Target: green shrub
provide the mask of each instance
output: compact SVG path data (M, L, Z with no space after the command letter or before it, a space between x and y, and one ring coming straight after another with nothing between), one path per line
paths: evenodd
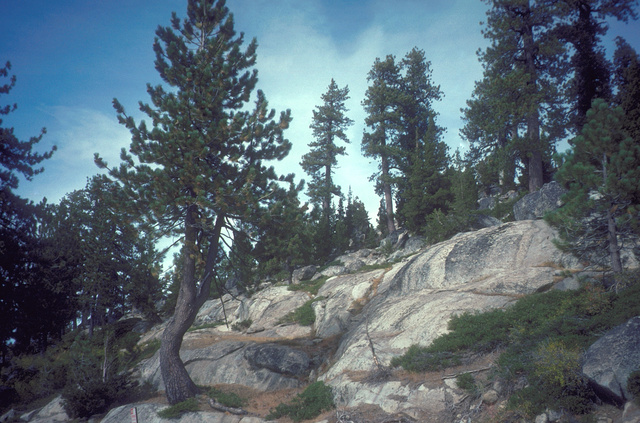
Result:
M600 285L587 284L579 290L570 292L554 291L529 295L520 299L512 306L504 310L494 310L483 313L466 313L452 318L448 326L451 331L437 338L428 346L413 345L401 356L392 358L392 366L400 366L410 371L433 371L459 364L464 357L500 349L501 353L497 361L497 373L507 383L526 377L530 387L519 391L510 398L511 408L530 416L535 416L547 408L567 410L577 414L588 412L592 408L593 392L579 370L580 353L590 346L603 332L640 314L640 285L638 281L640 273L636 272L625 283L626 289L617 293L604 291ZM640 392L640 376L638 376L638 389Z
M208 392L209 397L213 398L219 403L227 407L237 408L241 408L245 406L247 402L247 400L232 392L226 392L220 389L215 388L211 388Z
M121 398L128 397L134 386L129 384L127 380L128 375L113 377L105 381L99 374L89 375L85 380L75 380L76 384L71 384L63 390L62 397L64 401L64 408L68 415L73 418L87 418L93 415L102 413L107 411L114 402Z
M306 302L301 306L289 313L279 320L279 323L297 323L303 326L310 326L314 324L316 317L312 304L317 301L323 300L325 297L317 297L316 299L311 299Z
M250 319L245 319L245 320L232 324L232 330L241 332L247 329L252 325L253 321Z
M307 292L312 295L317 295L319 290L329 278L328 276L322 276L316 279L312 280L301 281L298 283L289 285L288 290L291 291L300 291Z
M280 404L266 416L266 419L271 420L287 416L291 418L294 422L299 422L303 420L313 419L323 412L335 408L331 389L322 382L318 381L309 385L302 393L298 395L288 404Z
M198 402L196 398L189 398L189 399L159 411L157 414L159 418L171 419L180 417L183 413L190 412L198 411L199 407Z
M478 394L478 387L476 383L475 379L471 373L460 373L456 378L456 385L461 389L465 391L474 396Z

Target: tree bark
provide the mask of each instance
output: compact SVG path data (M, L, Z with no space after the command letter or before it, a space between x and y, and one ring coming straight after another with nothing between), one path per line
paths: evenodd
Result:
M388 181L389 175L389 166L387 157L383 154L381 157L381 164L383 187L383 192L385 197L386 215L387 223L387 227L389 234L393 233L396 229L394 219L392 197L391 185Z
M529 178L529 191L532 192L536 191L542 187L543 181L542 147L540 137L540 121L538 104L536 104L538 95L538 83L536 64L536 51L538 47L535 45L531 12L529 12L525 20L524 25L523 43L525 66L528 77L527 86L527 93L534 103L529 105L530 109L527 113L526 121L527 123L527 137L529 141L529 158L528 162ZM532 10L527 0L527 10Z
M209 246L203 279L197 284L196 279L196 258L198 254L196 243L198 231L196 223L197 206L193 205L188 208L185 220L185 250L183 266L183 276L174 313L162 335L160 351L160 368L165 386L167 401L172 405L193 397L198 393L199 389L191 379L179 354L184 335L193 323L199 310L209 296L212 274L218 250L220 233L224 219L222 215L217 216L213 231L209 237Z

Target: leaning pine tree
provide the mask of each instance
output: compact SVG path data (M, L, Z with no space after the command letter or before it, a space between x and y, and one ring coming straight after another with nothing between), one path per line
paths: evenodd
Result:
M123 149L119 168L109 168L109 175L121 184L125 192L133 199L145 225L166 234L181 235L183 252L181 279L175 311L162 336L160 364L169 404L175 404L196 395L198 391L179 356L183 336L192 324L199 309L208 297L221 255L221 244L226 234L238 233L240 224L251 220L278 187L275 171L263 163L268 160L285 158L292 145L282 136L291 119L288 111L275 120L275 111L267 109L267 102L262 92L257 91L255 109L246 106L257 83L257 71L252 69L256 60L257 41L253 40L243 49L243 35L235 35L233 18L223 0L189 0L186 19L181 20L173 13L170 27L159 27L154 45L156 68L169 89L147 85L152 104L140 103L140 109L152 120L150 129L143 120L137 125L116 99L114 104L120 122L130 130L132 137L129 153ZM96 163L103 168L108 165L96 155Z

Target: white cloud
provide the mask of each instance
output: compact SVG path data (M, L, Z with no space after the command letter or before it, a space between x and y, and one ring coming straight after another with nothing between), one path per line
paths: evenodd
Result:
M45 172L35 177L38 183L26 183L21 185L21 193L32 199L39 199L46 196L49 202L57 203L65 195L75 190L84 188L88 178L100 172L94 162L94 153L98 152L110 165L118 165L121 148L128 147L130 140L130 134L122 125L118 124L115 114L108 115L100 111L78 107L55 106L45 109L53 121L46 136L47 141L57 145L57 150L51 159L42 163L45 168Z

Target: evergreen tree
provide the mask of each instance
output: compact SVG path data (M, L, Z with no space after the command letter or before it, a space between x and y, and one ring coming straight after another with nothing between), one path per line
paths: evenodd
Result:
M316 237L319 259L324 260L331 254L334 247L331 243L334 231L334 221L332 201L333 196L341 196L341 189L333 180L334 169L337 165L337 157L345 154L346 147L336 145L339 140L349 143L346 133L347 128L354 122L346 116L347 109L344 102L349 99L349 90L347 86L339 88L336 82L332 79L326 93L322 95L323 104L313 111L313 119L310 126L312 130L315 141L309 143L310 151L302 157L301 165L303 169L312 178L308 185L308 193L311 203L321 208L321 220L317 228Z
M10 339L15 341L14 349L29 348L32 340L41 339L40 348L46 346L46 340L49 334L60 330L58 319L51 318L41 311L49 295L53 304L57 295L40 282L42 260L39 254L38 229L45 203L35 204L13 193L19 186L19 175L28 181L43 171L43 167L37 167L41 162L51 157L56 148L41 154L33 151L34 147L40 142L45 132L44 127L38 136L32 137L27 141L20 141L14 133L14 129L3 125L3 117L16 110L17 104L0 107L0 322L0 350L4 353ZM0 78L9 78L8 82L0 86L0 95L8 95L16 82L16 75L8 76L12 65L8 62L0 70Z
M394 176L392 172L393 160L395 149L402 126L399 107L400 103L401 82L400 68L395 62L395 56L388 55L383 62L377 57L369 73L367 79L370 84L365 94L365 98L362 103L367 114L365 121L366 126L370 128L371 132L364 132L361 147L364 156L379 159L379 172L371 177L376 181L376 191L383 195L386 212L386 232L391 233L395 231L395 218L393 208L393 196L392 187Z
M638 2L634 0L564 0L560 4L562 19L557 30L561 38L571 43L573 50L571 61L573 75L568 84L567 95L568 101L571 105L571 126L575 133L580 131L586 120L586 114L595 98L600 98L610 101L612 97L610 64L606 58L604 50L600 43L608 28L606 20L612 17L625 22L630 18L637 18L633 8Z
M628 240L640 217L640 144L634 141L621 127L624 112L620 107L612 108L603 99L596 99L587 115L587 120L581 134L572 141L573 148L559 158L562 164L555 177L569 190L563 199L565 205L550 215L548 219L560 228L560 235L565 242L564 245L579 256L586 258L598 265L607 264L615 274L624 270L620 255L620 241Z
M615 83L617 87L617 93L614 101L624 110L623 127L636 142L640 144L640 57L634 49L624 40L618 37L616 41L617 47L614 55L615 75Z
M83 323L92 335L94 327L104 325L120 317L134 308L143 313L151 320L157 319L155 303L160 298L161 288L158 278L160 271L157 262L160 256L156 251L151 238L143 232L139 232L128 216L119 209L123 199L117 197L114 184L97 176L89 180L85 189L75 191L65 196L57 206L52 207L52 216L45 226L46 232L42 240L48 244L47 252L56 271L73 291L78 303L77 307Z
M152 129L143 121L136 125L134 119L126 115L121 103L113 101L120 120L131 132L132 140L129 152L122 150L120 167L108 169L110 176L119 182L135 203L146 228L154 228L165 234L180 234L182 238L182 263L180 288L174 313L163 333L160 351L160 365L169 403L174 404L196 395L199 390L190 378L179 355L183 336L194 321L198 311L209 296L211 285L220 261L221 234L234 234L241 222L251 222L258 218L266 201L279 187L277 174L264 162L285 157L292 145L282 136L291 119L288 111L275 120L275 111L270 111L264 94L258 89L253 110L246 106L257 83L257 70L252 70L256 60L257 43L255 39L245 45L243 35L236 36L233 18L223 0L189 0L187 7L187 17L182 21L173 13L170 27L158 27L154 45L156 69L170 89L166 90L161 86L147 86L153 104L140 104L140 110L151 118ZM99 166L107 166L100 158L96 157Z
M399 208L403 223L409 231L420 232L428 230L426 226L427 216L439 209L446 214L452 200L451 189L448 173L449 160L448 153L448 146L442 141L438 139L435 131L431 130L425 134L425 138L412 153L413 159L408 173L406 199ZM432 116L428 119L430 128L436 128Z
M476 87L475 100L468 106L486 108L485 112L472 111L465 113L468 120L472 120L470 128L466 131L466 135L480 135L479 141L495 143L501 150L507 145L511 151L518 151L524 166L524 175L530 191L538 190L545 181L544 162L549 160L556 141L564 136L563 106L558 88L565 74L562 60L564 48L552 31L558 5L553 2L532 2L528 0L485 0L491 7L487 14L486 28L483 33L492 43L480 56L484 69L484 81ZM509 178L514 155L501 151L495 162ZM486 118L494 109L498 114L495 120ZM487 96L491 96L491 102L487 104L481 100Z
M317 106L313 113L313 120L310 127L313 131L314 141L309 143L310 151L302 157L301 166L312 179L308 184L308 194L312 203L321 205L324 215L329 217L333 195L341 196L341 188L333 182L333 176L334 170L337 165L337 157L346 154L344 146L338 146L337 141L349 142L345 132L354 122L346 116L347 109L344 102L349 99L348 85L341 89L332 78L326 93L322 95L323 105Z
M398 219L402 225L416 231L422 227L426 214L433 210L445 206L447 193L445 172L448 165L447 147L441 139L444 130L435 123L437 114L433 109L433 103L443 97L440 87L433 84L431 66L423 51L414 48L401 60L401 92L400 115L402 122L402 129L399 135L396 158L399 177L394 181L397 188L395 199Z

